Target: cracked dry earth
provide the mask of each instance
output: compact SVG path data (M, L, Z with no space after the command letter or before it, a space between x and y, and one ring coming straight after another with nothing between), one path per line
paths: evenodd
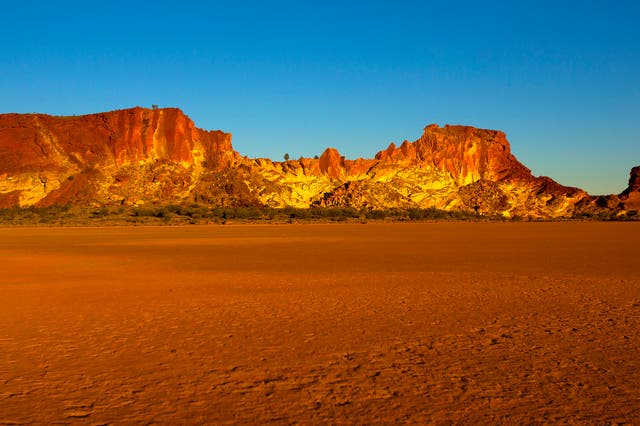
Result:
M424 423L445 424L640 424L640 270L638 263L639 223L448 223L305 225L255 225L107 228L0 228L0 424L321 424Z

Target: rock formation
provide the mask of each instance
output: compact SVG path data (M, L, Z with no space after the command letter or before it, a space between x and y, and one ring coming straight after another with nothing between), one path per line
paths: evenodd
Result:
M198 202L219 206L246 205L280 207L347 206L372 209L391 208L435 208L511 216L546 217L572 216L577 209L598 204L597 200L580 189L563 186L547 177L536 177L514 157L504 133L465 126L427 126L422 136L414 142L404 141L398 148L393 143L370 159L345 160L335 148L329 148L317 159L304 158L282 162L245 158L232 149L230 133L200 130L179 109L132 109L80 116L58 117L39 114L0 114L0 207L23 206L45 206L70 203L90 205ZM628 189L619 196L620 202L632 205L640 204L640 168L634 168Z
M627 189L626 189L620 194L620 198L627 200L631 198L637 198L640 193L640 166L636 166L631 169L629 181Z
M620 198L624 205L624 210L635 210L636 212L640 211L640 166L636 166L631 170L628 188L620 194Z
M231 147L231 134L218 131L208 132L195 127L193 122L178 109L152 109L135 108L124 110L82 116L58 117L40 114L0 114L0 207L18 204L22 206L35 205L43 206L70 202L93 203L119 202L129 196L142 199L170 199L197 182L201 170L218 171L231 167L239 157Z
M379 152L374 159L345 160L334 148L327 149L316 164L314 160L289 161L285 164L261 160L256 163L258 170L269 170L269 173L256 173L264 178L265 182L255 184L263 204L275 206L293 205L298 207L317 206L348 206L360 208L415 207L465 210L486 214L517 215L539 217L557 217L571 215L575 204L588 196L583 190L563 186L546 177L537 178L513 156L504 133L464 126L444 126L431 125L426 127L422 136L413 143L405 141L398 148L393 143L385 150ZM263 192L268 187L277 189Z

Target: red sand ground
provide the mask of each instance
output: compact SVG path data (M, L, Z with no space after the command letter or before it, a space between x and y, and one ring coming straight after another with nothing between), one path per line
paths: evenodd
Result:
M427 223L417 224L233 226L150 228L0 229L0 424L43 423L131 424L144 423L426 423L640 423L640 267L638 262L640 227L638 223Z

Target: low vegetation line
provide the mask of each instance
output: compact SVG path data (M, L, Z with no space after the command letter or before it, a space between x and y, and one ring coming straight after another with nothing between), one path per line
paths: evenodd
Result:
M63 206L14 208L0 209L0 226L99 226L144 225L226 224L235 223L325 223L338 222L365 223L371 221L389 221L394 222L439 220L456 221L541 221L539 219L516 217L508 218L498 215L484 215L470 212L448 211L433 208L391 209L376 209L344 207L282 208L254 207L241 206L235 207L214 207L204 204L179 204L132 206L115 206L89 207L69 204ZM558 220L581 220L624 221L640 219L637 215L582 215Z

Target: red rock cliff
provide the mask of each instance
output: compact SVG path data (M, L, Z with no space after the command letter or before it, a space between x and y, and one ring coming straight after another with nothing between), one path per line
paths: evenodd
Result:
M194 156L201 156L210 168L226 167L236 156L231 146L231 134L218 131L206 131L196 128L192 120L176 108L156 109L137 108L81 116L61 117L38 114L0 114L0 172L11 174L32 171L56 170L73 165L79 168L110 163L120 166L127 163L154 159L194 163Z
M327 148L323 153L319 159L319 169L321 172L334 178L338 178L343 168L343 162L339 152L334 148Z
M512 216L555 217L572 215L577 203L591 203L585 191L563 186L546 177L536 177L513 156L504 132L463 126L428 125L420 138L413 142L403 142L398 148L394 143L371 159L345 160L335 148L329 148L317 159L305 159L276 162L266 159L248 160L232 150L230 133L199 130L190 119L178 109L154 109L135 108L111 112L71 117L57 117L39 114L0 114L0 207L76 203L92 205L197 202L219 206L262 205L278 207L345 206L360 208L435 208ZM628 193L638 195L639 171L634 169Z
M196 128L192 120L177 108L147 109L137 108L80 116L62 117L39 114L0 114L0 206L63 204L69 202L90 202L94 204L122 200L152 200L157 201L184 193L200 176L201 170L220 171L232 166L240 157L231 146L231 134L220 131L207 131ZM165 164L173 169L160 174L157 164ZM172 184L181 191L176 192L169 189Z
M412 143L406 141L397 149L393 143L385 150L378 153L375 158L382 161L393 162L404 162L434 166L441 171L448 173L461 185L470 183L482 179L495 181L507 179L527 179L531 176L530 170L521 164L513 155L510 150L510 145L502 131L479 129L467 126L457 126L447 125L441 128L434 123L424 128L424 133L419 139Z

